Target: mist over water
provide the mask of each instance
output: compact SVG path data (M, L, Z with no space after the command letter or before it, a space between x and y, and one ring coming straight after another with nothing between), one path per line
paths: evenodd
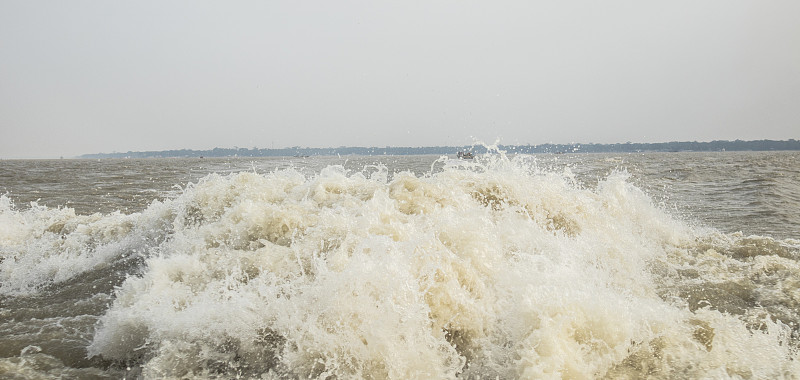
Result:
M455 378L800 378L800 172L797 153L757 153L505 156L497 153L466 161L435 157L336 157L198 160L0 161L0 247L0 376L20 378L76 377L84 378Z

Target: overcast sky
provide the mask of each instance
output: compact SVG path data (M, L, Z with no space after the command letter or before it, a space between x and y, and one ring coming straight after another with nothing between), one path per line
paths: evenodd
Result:
M246 147L426 146L471 144L475 140L508 144L698 141L800 138L800 0L543 1L56 1L0 0L0 158L55 157L97 152Z

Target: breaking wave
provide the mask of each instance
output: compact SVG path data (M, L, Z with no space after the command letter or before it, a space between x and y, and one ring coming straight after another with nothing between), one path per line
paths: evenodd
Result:
M576 182L568 169L560 172L540 169L530 157L506 158L495 154L468 162L441 159L439 169L424 174L392 173L379 164L356 172L332 165L309 177L291 168L267 173L212 174L138 213L77 215L71 209L37 206L18 211L7 197L0 197L0 294L11 297L36 294L90 272L125 276L87 345L88 356L146 378L180 377L349 378L402 379L433 378L797 378L799 371L800 241L722 233L693 225L670 215L630 181L625 172L613 172L589 189Z

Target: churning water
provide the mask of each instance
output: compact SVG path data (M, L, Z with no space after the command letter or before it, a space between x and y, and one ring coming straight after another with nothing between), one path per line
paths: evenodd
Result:
M800 153L722 153L615 155L546 155L509 157L496 153L465 161L430 156L219 159L0 161L0 271L0 378L363 378L367 379L532 378L799 378L800 366Z

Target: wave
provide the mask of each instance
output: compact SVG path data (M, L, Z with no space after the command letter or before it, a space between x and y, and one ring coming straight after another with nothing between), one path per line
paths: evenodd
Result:
M440 169L423 174L393 173L380 164L355 173L332 165L309 177L291 168L267 173L211 174L170 199L154 202L142 213L77 215L70 209L37 206L20 211L5 197L0 197L0 292L8 296L32 295L91 271L112 272L135 261L136 267L114 291L114 300L102 316L87 349L88 355L148 378L174 377L455 378L699 378L703 377L792 378L799 374L800 241L722 233L682 221L660 208L622 172L614 172L589 189L576 182L570 172L540 169L529 157L486 156L472 162L439 160Z

